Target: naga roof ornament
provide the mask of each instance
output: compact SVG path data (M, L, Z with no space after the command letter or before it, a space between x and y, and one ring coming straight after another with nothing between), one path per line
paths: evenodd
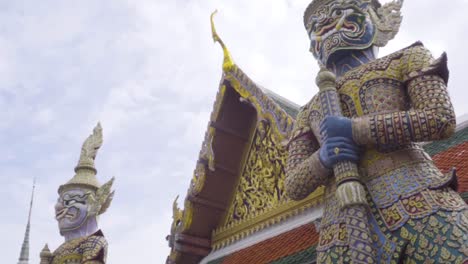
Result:
M218 42L221 46L223 50L224 57L223 66L223 70L226 71L230 71L233 67L234 66L234 62L229 51L224 43L217 33L216 30L214 22L214 16L216 15L217 11L216 9L211 15L210 18L211 23L212 35L214 42Z

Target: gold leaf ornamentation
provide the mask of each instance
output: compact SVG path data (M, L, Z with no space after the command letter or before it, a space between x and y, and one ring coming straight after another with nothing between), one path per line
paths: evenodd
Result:
M271 127L268 122L264 120L258 123L256 134L242 174L240 178L236 193L227 218L226 225L231 223L248 217L260 213L263 209L277 206L281 200L287 199L283 196L284 172L284 166L287 153L285 149L271 131Z
M190 184L189 193L194 196L198 195L201 191L204 185L206 178L206 165L202 163L198 162L197 163L193 177Z

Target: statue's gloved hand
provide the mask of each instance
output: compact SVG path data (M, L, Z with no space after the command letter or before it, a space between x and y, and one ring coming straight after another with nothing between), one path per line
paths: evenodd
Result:
M328 137L323 143L319 151L319 158L321 162L325 167L330 169L339 162L344 161L349 161L357 163L360 158L360 154L361 150L359 146L355 144L353 140L345 137Z
M323 119L320 125L320 133L324 142L327 138L338 137L342 137L350 139L351 141L353 140L352 133L352 123L351 119L345 117L337 116L328 116Z

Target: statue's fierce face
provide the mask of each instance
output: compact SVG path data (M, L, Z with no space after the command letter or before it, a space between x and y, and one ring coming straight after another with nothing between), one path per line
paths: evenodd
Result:
M376 31L368 12L370 3L366 1L356 0L344 0L340 1L330 1L319 6L311 13L307 19L307 29L311 42L310 50L316 58L324 65L328 65L332 62L338 59L350 50L361 50L366 49L372 46Z
M78 229L85 223L89 216L90 207L89 202L90 197L93 193L88 190L82 189L75 188L77 189L72 189L62 192L59 197L55 206L56 219L58 223L61 234Z

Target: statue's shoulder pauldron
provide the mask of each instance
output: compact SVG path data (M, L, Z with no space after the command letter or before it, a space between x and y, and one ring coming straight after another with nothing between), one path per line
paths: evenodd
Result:
M431 52L420 42L416 42L416 43L407 48L401 51L404 53L400 59L402 78L404 82L408 82L420 76L427 75L439 75L447 84L449 72L447 66L447 56L444 52L438 59L434 59Z
M82 258L83 263L87 263L87 261L97 260L103 262L101 263L105 263L107 254L107 250L108 244L105 238L99 230L98 233L96 233L90 236L81 244L81 248L83 253L83 260Z
M292 140L303 135L308 133L312 133L311 124L315 119L319 120L321 119L319 106L317 102L318 98L315 95L307 104L300 108L299 112L296 118L295 125L290 139Z

